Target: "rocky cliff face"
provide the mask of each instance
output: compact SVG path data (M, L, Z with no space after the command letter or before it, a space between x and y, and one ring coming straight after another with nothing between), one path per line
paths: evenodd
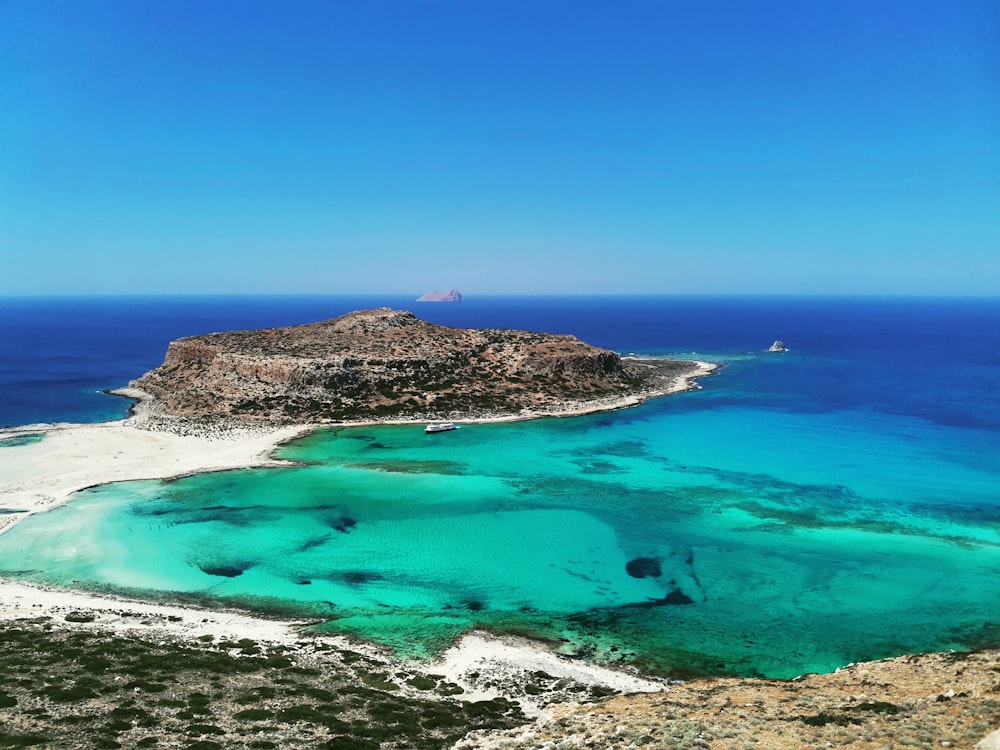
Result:
M466 418L540 408L557 403L626 395L641 390L649 371L624 361L615 353L588 345L571 336L533 333L524 331L457 329L426 323L409 312L381 309L355 312L332 320L292 327L211 334L180 339L170 344L163 364L130 384L153 396L153 414L193 418L239 418L277 422L321 422L381 418Z

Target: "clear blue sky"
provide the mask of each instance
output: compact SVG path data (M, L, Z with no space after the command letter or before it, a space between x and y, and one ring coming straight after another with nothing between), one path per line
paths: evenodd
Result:
M779 293L1000 294L1000 2L993 0L580 1L524 0L251 2L98 0L0 0L0 294L131 293L416 293L454 287L466 293Z

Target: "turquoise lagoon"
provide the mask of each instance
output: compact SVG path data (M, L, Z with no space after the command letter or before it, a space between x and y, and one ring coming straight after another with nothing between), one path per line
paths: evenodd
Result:
M701 391L655 401L631 410L569 419L468 426L457 432L428 436L417 426L323 429L280 449L279 456L305 464L294 468L244 470L158 482L134 482L88 489L67 506L30 518L0 539L0 569L41 582L167 598L180 595L321 619L324 628L386 643L408 656L427 656L473 626L550 640L566 652L674 672L727 672L785 677L905 652L974 647L995 638L1000 585L1000 515L993 500L999 476L988 444L972 442L964 429L860 410L802 414L730 403L703 408L729 374L722 374Z

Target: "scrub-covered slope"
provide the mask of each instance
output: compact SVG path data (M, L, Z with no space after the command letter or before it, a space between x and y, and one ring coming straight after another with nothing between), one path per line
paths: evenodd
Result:
M152 413L161 416L220 419L233 418L283 422L318 422L394 418L403 419L470 418L558 411L560 407L668 392L677 379L705 373L695 362L623 360L618 354L583 343L573 336L506 330L457 329L428 323L407 312L384 308L350 313L335 319L300 326L209 334L180 339L170 343L164 364L130 384L153 397Z

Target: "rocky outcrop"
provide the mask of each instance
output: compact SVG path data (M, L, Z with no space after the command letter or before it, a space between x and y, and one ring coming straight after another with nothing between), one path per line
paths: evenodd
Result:
M638 394L695 363L643 362L622 359L616 353L585 344L572 336L505 330L458 329L428 323L407 312L385 308L351 313L336 319L301 326L210 334L180 339L170 344L163 364L130 384L153 397L144 410L152 416L191 418L260 420L272 423L345 421L394 418L427 419L475 418L543 409L570 401L585 401Z
M787 351L787 350L784 344L781 340L775 340L773 344L765 351L775 353L782 353Z
M456 290L449 290L445 291L435 291L427 293L418 298L416 301L421 302L461 302L463 298L461 293Z
M454 746L453 750L534 750L538 748L589 748L605 750L688 748L715 750L752 747L767 750L834 747L849 750L881 750L906 747L970 748L977 739L976 750L998 750L1000 733L986 734L999 723L996 697L1000 688L1000 651L983 651L970 653L925 654L849 665L830 674L809 674L791 681L733 678L707 678L674 684L661 693L615 697L593 705L570 703L548 706L533 724L510 730L473 732Z

